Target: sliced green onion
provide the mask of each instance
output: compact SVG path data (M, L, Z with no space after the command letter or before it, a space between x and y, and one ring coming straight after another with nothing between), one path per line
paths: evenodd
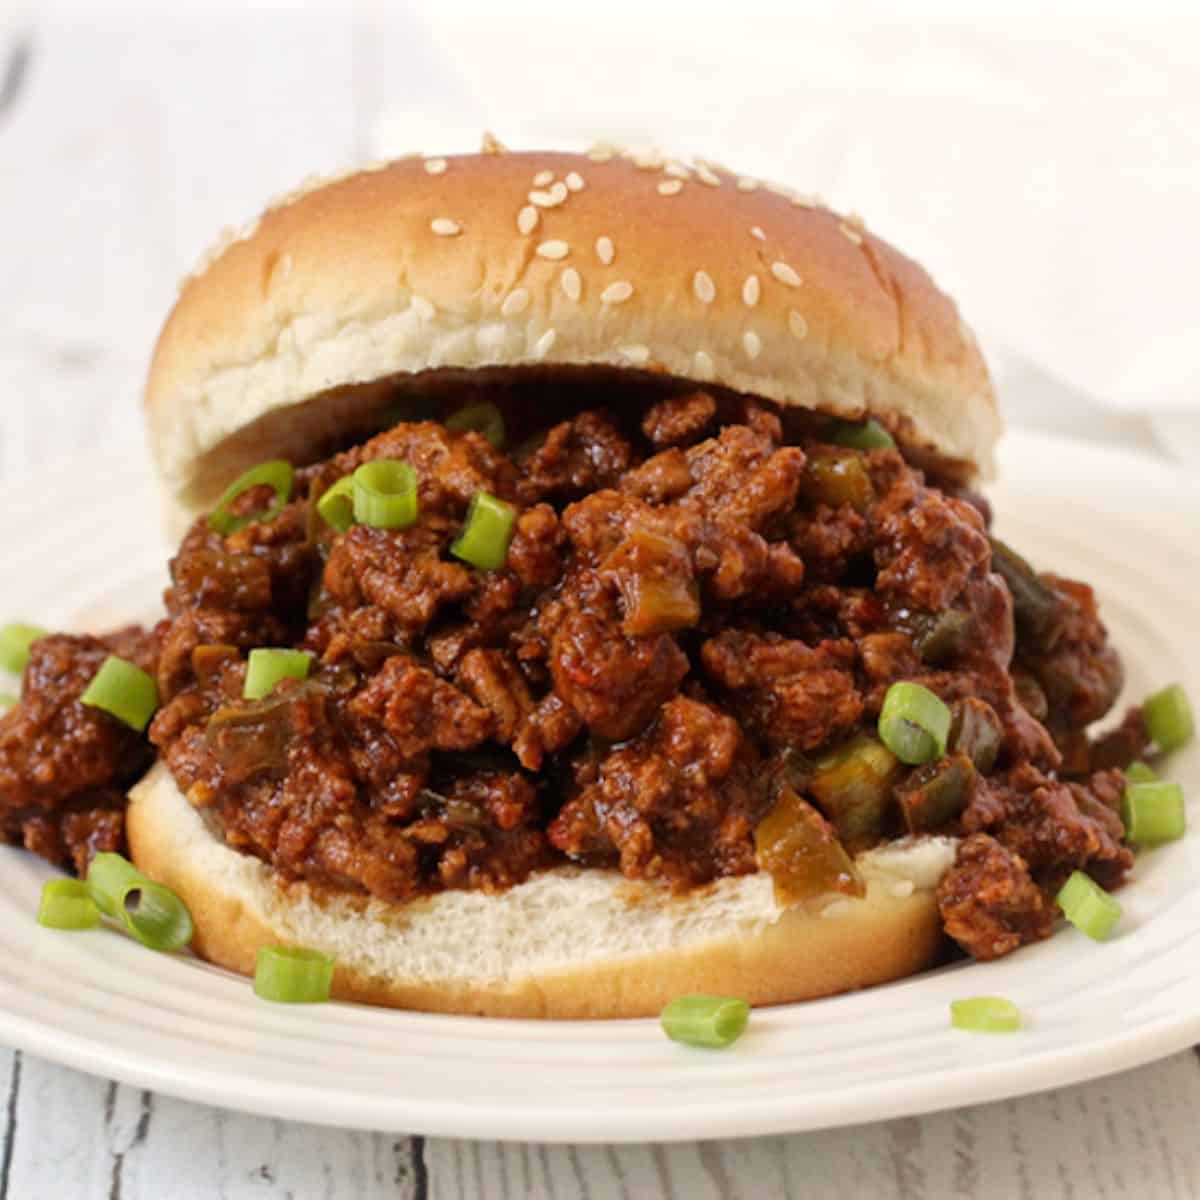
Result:
M517 513L513 507L485 491L479 491L471 499L463 529L450 548L450 552L460 559L481 569L494 570L504 567Z
M313 657L305 651L283 649L261 648L252 650L249 655L243 693L244 699L259 700L268 695L281 680L288 679L305 680L308 676Z
M446 419L444 423L446 429L454 431L478 431L497 449L501 449L505 441L505 425L502 413L494 403L483 402L464 407Z
M110 917L119 918L123 895L133 886L147 881L130 861L119 854L111 852L103 852L95 855L89 864L86 877L87 891L102 913Z
M1158 782L1160 777L1156 771L1143 761L1138 760L1131 763L1124 771L1125 778L1130 783L1147 783Z
M906 764L915 765L930 761L945 755L952 718L951 710L937 695L921 685L909 682L897 682L888 689L878 722L878 731L885 745Z
M317 511L322 520L338 533L345 533L354 522L353 476L345 476L330 487L322 494L317 504Z
M696 994L678 998L666 1006L661 1015L662 1028L670 1039L689 1045L717 1048L726 1047L738 1039L747 1027L751 1007L746 1001L735 998Z
M0 713L4 712L16 706L18 702L18 697L10 693L0 693Z
M1162 751L1171 751L1184 745L1190 741L1194 732L1194 718L1190 702L1181 684L1175 683L1147 697L1142 707L1147 733Z
M109 656L91 681L81 697L81 703L104 711L138 732L143 732L157 708L159 699L157 685L153 677L132 663L115 656Z
M354 473L352 479L354 519L360 524L383 529L398 529L412 525L417 519L419 509L416 472L410 465L402 461L381 459L363 464Z
M272 460L252 468L232 483L221 496L209 518L209 525L215 532L227 536L255 522L273 520L290 500L294 483L294 468L286 460ZM259 486L269 486L276 494L267 509L247 515L236 515L230 511L233 504L244 492Z
M173 952L191 943L194 932L193 920L187 907L173 891L163 885L141 878L130 882L120 894L117 914L125 929L139 942L151 949L162 952Z
M1093 940L1102 941L1109 938L1122 913L1120 904L1084 872L1075 870L1057 894L1056 901L1068 921Z
M42 890L37 919L39 924L49 928L63 930L84 930L96 927L100 920L100 912L85 883L75 879L54 879L46 882Z
M972 1032L1001 1033L1018 1031L1021 1027L1021 1014L1014 1002L1002 997L981 996L952 1001L950 1005L952 1027Z
M319 1003L329 1000L335 962L332 956L314 950L298 947L266 946L259 949L253 986L255 994L265 1000L280 1003Z
M861 450L890 449L895 448L895 442L891 435L880 423L872 418L862 423L843 421L836 422L825 438L830 443Z
M16 675L23 671L29 660L31 643L47 635L47 631L37 626L26 624L14 623L0 629L0 667Z
M1131 783L1125 789L1122 806L1122 817L1128 840L1139 845L1153 845L1181 838L1186 830L1186 814L1183 790L1180 784L1159 781Z

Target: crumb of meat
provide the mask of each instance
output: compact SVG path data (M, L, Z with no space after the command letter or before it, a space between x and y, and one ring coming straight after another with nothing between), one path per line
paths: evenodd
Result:
M989 961L1011 952L1021 945L1047 937L1052 932L1057 914L1030 876L1029 870L1021 857L987 834L974 834L960 845L954 865L945 873L937 888L937 902L947 933L978 961Z

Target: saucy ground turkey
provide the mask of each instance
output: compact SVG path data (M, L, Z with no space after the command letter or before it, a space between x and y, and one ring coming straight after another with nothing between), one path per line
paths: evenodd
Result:
M1087 727L1112 707L1123 677L1087 585L1036 572L989 534L986 503L926 476L892 449L857 450L828 442L829 422L728 395L625 382L610 397L538 430L527 405L500 393L515 452L434 421L406 421L298 472L293 497L278 515L223 536L198 519L172 562L165 618L153 631L126 630L106 638L49 636L34 644L19 705L0 721L0 828L7 839L82 871L93 852L121 847L124 791L158 751L187 796L229 844L293 878L399 901L445 888L501 889L565 860L685 888L756 871L776 852L781 796L804 809L839 856L909 832L954 834L963 840L937 895L947 932L974 956L988 960L1050 933L1056 888L1078 867L1111 889L1132 865L1120 818L1121 768L1146 747L1137 710L1110 736L1089 740ZM420 517L403 530L354 524L339 534L317 516L316 499L364 462L401 459L417 471ZM954 721L945 757L918 767L903 767L874 736L885 694L900 679L922 683L950 705ZM78 699L107 653L125 656L156 675L161 705L145 739ZM504 568L481 571L448 552L478 491L504 499L517 513ZM243 700L247 651L257 647L300 647L314 656L308 679L284 681L262 700ZM239 497L238 512L254 513L270 496L262 488ZM852 868L813 886L853 887Z

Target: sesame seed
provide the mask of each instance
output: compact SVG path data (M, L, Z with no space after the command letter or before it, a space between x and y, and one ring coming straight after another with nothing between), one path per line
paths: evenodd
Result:
M766 241L766 234L759 226L752 226L750 230L751 235L760 241Z
M695 273L693 280L693 291L697 298L704 304L711 304L715 298L716 291L714 282L709 274L701 269Z
M488 155L498 155L506 153L507 149L493 133L489 131L485 131L482 138L481 147L481 153Z
M533 176L533 185L537 188L545 188L554 180L554 172L551 170L542 170Z
M761 293L760 279L754 274L750 274L743 283L742 296L744 304L748 307L753 307L758 304Z
M615 248L612 240L606 236L602 236L597 239L595 246L597 256L603 265L609 265L613 262L615 255Z
M536 248L537 255L543 258L554 260L561 260L569 255L569 244L562 240L552 239L540 243Z
M517 288L508 294L504 299L501 305L501 313L505 316L512 316L519 315L528 307L530 300L530 294L527 289Z
M701 165L696 168L697 178L703 183L711 187L719 187L721 183L720 177L707 166Z
M665 175L682 180L688 180L691 176L691 172L687 166L676 161L669 161L662 167Z
M517 221L519 232L523 235L528 235L538 226L539 216L535 207L527 205L520 210Z
M645 365L650 359L650 349L644 345L634 344L620 347L619 352L626 361L633 365Z
M534 349L535 356L540 359L545 358L554 345L557 337L556 330L552 328L546 330L539 338L535 344Z
M566 175L565 180L566 187L571 191L576 192L583 190L585 184L583 178L578 172L572 171Z
M431 175L439 175L445 172L448 164L446 158L433 158L424 160L424 168L427 173Z
M618 304L627 301L633 294L633 286L629 281L621 280L608 285L601 294L601 301L606 304Z
M801 277L787 262L776 261L771 264L770 269L772 274L776 280L790 287L800 287L802 282Z
M605 163L611 161L614 156L612 150L602 149L595 149L588 152L587 156L590 161L597 163Z
M577 302L581 298L582 285L581 278L578 271L572 267L567 267L562 273L560 279L562 290L570 300Z
M792 204L798 207L810 209L814 209L820 206L821 201L819 196L808 194L793 194L790 198Z
M706 381L710 380L714 377L715 371L713 360L707 352L702 350L695 353L693 361L693 373L700 379Z
M436 308L431 302L423 297L414 294L411 300L411 307L417 314L420 318L428 320L433 318L436 314Z
M673 179L660 182L657 186L657 190L660 195L665 196L673 196L679 194L683 187L683 181L678 179Z
M852 212L843 217L845 224L856 231L865 232L866 228L865 220L858 213Z
M431 220L430 227L433 233L440 236L456 236L462 232L462 225L451 218L439 217Z
M632 154L632 160L636 168L640 170L657 171L663 166L663 160L660 155L651 153Z
M756 359L760 354L762 347L761 338L753 331L747 331L743 337L743 346L748 357L752 360Z
M863 234L857 230L841 222L839 228L840 232L849 240L856 245L861 245L863 242Z
M759 186L758 180L748 177L739 177L736 184L737 190L744 192L754 192Z
M567 186L561 181L557 181L549 190L541 191L535 190L530 192L528 197L531 202L539 207L550 208L558 206L566 200L569 194Z
M800 312L791 309L788 316L789 331L798 339L802 340L807 336L808 330L808 325L806 320Z
M766 182L764 185L768 192L790 199L795 193L795 189L783 184L771 182Z

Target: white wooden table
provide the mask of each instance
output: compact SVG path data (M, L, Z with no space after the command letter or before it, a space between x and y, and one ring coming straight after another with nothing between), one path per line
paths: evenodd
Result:
M180 274L220 224L250 215L262 200L309 173L368 156L384 102L437 105L447 82L415 17L365 0L339 18L309 6L275 16L207 10L201 15L113 15L95 7L37 11L0 29L0 479L11 480L70 450L125 442L140 436L136 398L151 342ZM937 1197L1186 1197L1200 1195L1200 1060L1192 1052L1100 1082L1002 1104L823 1133L743 1142L600 1148L478 1144L321 1129L206 1108L92 1078L27 1055L0 1049L0 1200L164 1200L218 1197L462 1197L722 1198Z

